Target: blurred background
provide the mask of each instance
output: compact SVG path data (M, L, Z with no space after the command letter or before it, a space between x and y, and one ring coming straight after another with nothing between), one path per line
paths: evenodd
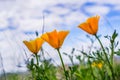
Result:
M42 31L47 32L51 31L55 29L60 30L68 30L71 32L70 33L65 40L63 45L61 49L62 52L65 52L70 53L72 50L72 48L80 49L84 49L83 48L87 51L90 44L90 40L86 38L87 33L78 28L78 25L83 22L89 17L98 15L100 16L99 27L98 35L102 35L103 37L107 35L111 35L114 32L115 28L119 34L120 32L120 1L116 0L0 0L0 74L1 74L3 70L2 68L4 68L5 72L22 72L27 70L26 65L26 59L32 54L26 47L23 43L23 40L30 40L36 38L36 36L35 32L37 31L39 33L39 37L42 33ZM47 58L51 58L55 61L54 65L58 65L60 64L58 55L54 49L46 43L42 47L49 53L44 55ZM63 55L64 61L67 64L69 64L69 59L67 58ZM102 38L101 39L106 46L108 42ZM95 43L95 46L99 46L99 44ZM119 36L118 35L118 40L120 40ZM94 39L94 37L90 36L91 37Z

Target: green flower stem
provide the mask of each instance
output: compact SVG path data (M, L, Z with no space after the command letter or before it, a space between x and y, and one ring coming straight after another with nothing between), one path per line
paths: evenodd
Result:
M107 53L106 53L101 41L100 40L96 34L95 36L96 38L100 44L101 47L105 55L107 61L112 74L112 76L113 80L115 80L115 76L114 73L113 68L108 58Z
M37 63L37 67L39 67L39 58L37 54L35 54L36 59ZM39 70L40 69L36 68L38 77L40 74L39 75ZM37 79L37 76L35 76L35 80Z
M57 49L59 56L62 64L63 70L64 68L64 72L66 79L67 80L68 80L67 77L67 76L64 64L61 54L59 49Z
M110 56L111 61L111 65L113 65L113 61L114 51L114 43L112 41L111 46L111 58Z
M112 42L111 45L111 53L110 57L112 70L113 70L113 62L114 50L114 42ZM114 72L111 74L114 75ZM113 79L115 80L115 78Z
M96 38L100 44L101 47L103 51L108 62L108 64L110 64L109 60L107 56L107 53L106 53L104 48L100 40L96 34L95 36Z
M38 55L36 53L35 55L37 63L38 67L39 66L39 62Z

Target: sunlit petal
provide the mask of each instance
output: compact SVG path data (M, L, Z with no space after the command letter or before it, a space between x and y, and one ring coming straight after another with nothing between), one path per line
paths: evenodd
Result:
M58 34L58 38L59 46L60 48L62 44L63 44L64 40L69 33L69 31L60 31Z
M58 40L57 31L55 29L54 31L47 33L47 34L49 38L49 42L52 47L57 48L58 46Z
M100 16L95 16L87 19L87 23L91 24L90 25L91 30L93 33L93 34L97 33L98 29L98 23Z
M36 38L35 40L27 41L23 41L23 42L32 53L37 54L40 49L41 48L43 43L44 43L44 40L40 38Z
M44 40L40 38L38 38L34 41L36 41L36 52L38 52L42 46L42 45L44 42Z
M31 43L27 41L23 41L23 42L27 47L30 51L34 53L35 51Z
M43 39L50 44L53 48L57 49L61 47L63 43L65 38L69 32L70 31L62 31L58 32L55 30L51 32L48 32L42 35L42 39Z
M88 18L86 21L86 22L81 23L78 27L90 34L95 35L97 33L98 29L98 24L100 16L95 16Z
M91 29L88 23L85 22L85 23L80 24L78 27L87 32L90 34L93 34L93 30L92 32Z

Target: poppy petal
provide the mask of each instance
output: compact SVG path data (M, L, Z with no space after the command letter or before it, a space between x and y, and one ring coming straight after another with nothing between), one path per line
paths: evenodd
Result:
M42 45L44 42L44 40L40 38L38 38L34 41L36 41L36 52L38 52L42 46Z
M58 44L57 31L55 30L51 32L48 32L42 35L41 38L50 44L52 47L57 48L58 46Z
M33 47L31 43L27 41L23 41L23 42L27 47L30 51L34 53L35 52Z
M88 23L84 22L85 23L80 24L78 27L90 34L93 34L93 30L92 32L91 29Z
M60 47L61 47L63 43L66 36L68 35L69 31L60 31L58 34L59 46Z
M94 34L97 33L98 29L98 23L100 16L95 16L87 19L87 23L88 23L92 26L90 26L92 31L93 31Z
M55 48L58 48L58 35L57 37L58 34L56 30L53 31L48 33L47 34L50 40L49 41L50 45Z

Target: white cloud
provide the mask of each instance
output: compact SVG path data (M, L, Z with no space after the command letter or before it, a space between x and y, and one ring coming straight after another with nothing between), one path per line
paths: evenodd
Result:
M42 15L43 10L47 9L52 11L53 13L47 16L45 16L46 18L45 26L46 25L48 30L54 28L56 28L52 26L56 26L63 23L63 19L60 17L58 16L62 14L66 14L70 11L69 6L70 5L74 4L75 6L76 2L79 2L79 0L75 0L74 2L70 0L63 1L59 0L58 1L54 0L49 1L45 0L30 0L22 1L24 0L18 1L20 0L14 0L10 2L6 0L7 1L3 1L1 5L1 6L5 8L3 8L0 12L2 12L3 15L0 16L2 16L1 21L2 22L0 22L3 27L2 28L6 26L7 26L7 24L6 19L11 18L15 18L13 19L17 20L17 24L21 24L20 25L19 27L21 31L23 28L23 32L25 29L26 31L30 30L34 30L40 28L35 26L42 26L42 19L43 13ZM64 5L68 5L68 8L55 7L56 4L60 4L59 3ZM87 1L80 1L80 4L78 5L82 5L85 2ZM41 18L37 20L36 18ZM4 7L6 4L7 7ZM68 24L70 23L65 23ZM51 26L53 27L50 27Z
M62 7L56 7L54 6L49 9L47 10L50 10L53 14L60 15L68 14L70 11L70 9ZM63 11L63 9L64 9L64 10Z
M116 5L114 8L114 10L118 10L119 12L120 8L120 5Z
M19 21L19 27L20 25L19 29L22 31L32 31L41 30L41 28L43 24L42 25L42 20L38 19L24 19Z
M6 12L1 12L0 15L0 30L2 28L6 28L8 24L7 19L8 16Z
M73 29L71 28L77 27L75 26L70 27L70 26L76 23L80 23L80 22L84 21L87 16L81 12L75 11L77 12L72 12L66 16L64 24L65 23L69 26L69 28Z
M96 5L94 6L89 6L85 7L85 11L91 14L92 14L105 15L109 13L110 9L109 7L105 6Z

